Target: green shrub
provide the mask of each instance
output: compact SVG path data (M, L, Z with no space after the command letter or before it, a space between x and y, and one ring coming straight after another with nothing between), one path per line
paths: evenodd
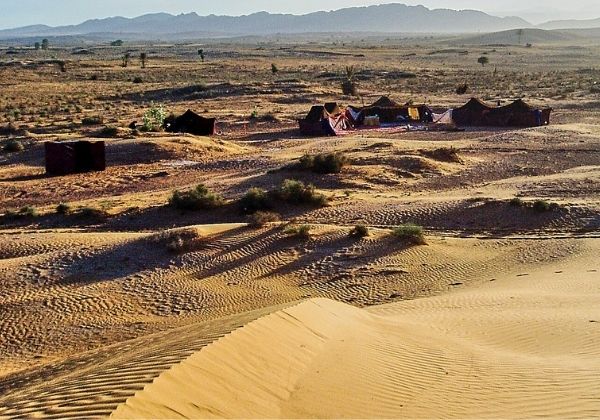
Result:
M532 207L536 212L541 213L547 212L551 211L553 207L552 204L546 201L542 200L538 200L534 202Z
M161 106L153 106L143 115L143 124L141 130L146 132L155 131L159 131L164 126L164 122L167 116L165 109Z
M240 199L239 204L241 211L247 214L251 214L260 211L269 210L272 206L270 194L266 191L262 189L258 188L252 188Z
M61 203L57 205L56 209L56 213L64 215L69 213L71 209L69 205L65 203Z
M365 225L359 224L361 225L356 225L350 232L350 237L363 238L369 236L369 228Z
M168 203L175 208L181 210L204 210L213 209L224 205L224 200L221 196L211 192L202 183L192 190L183 192L179 191L174 191Z
M341 153L330 153L328 154L320 154L315 156L305 155L300 158L299 163L299 168L305 170L310 170L316 173L325 174L340 173L343 167L347 165L348 161L347 157Z
M511 206L518 207L523 207L525 206L525 202L520 198L518 197L514 197L516 198L511 199L509 203Z
M143 79L142 78L138 76L139 77L134 77L132 81L135 84L139 84L143 83Z
M425 245L426 243L424 236L423 228L420 226L412 224L406 224L397 227L392 231L392 235L397 238L415 245Z
M24 150L24 146L21 141L11 139L6 142L3 147L3 151L9 153L11 153L20 152Z
M285 229L284 234L290 237L305 240L309 239L310 237L311 226L307 225L295 226L297 225L291 225Z
M278 198L285 202L292 204L307 204L319 206L323 206L328 202L325 196L316 192L314 185L311 184L307 185L300 181L287 179L281 185L277 193Z
M280 216L278 213L261 211L257 211L257 212L249 216L248 220L251 227L259 228L271 223L280 222Z

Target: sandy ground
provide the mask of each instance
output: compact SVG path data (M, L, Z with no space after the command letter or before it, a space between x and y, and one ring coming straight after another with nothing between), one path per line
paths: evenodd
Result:
M328 55L300 52L294 47L219 44L211 48L209 62L198 64L196 46L157 46L147 69L120 67L120 51L98 47L93 55L73 61L70 49L52 51L69 62L67 74L47 66L0 66L0 117L15 124L16 133L0 135L0 146L14 139L24 144L23 152L0 152L0 418L179 417L298 418L331 417L479 418L600 417L598 301L600 282L600 109L595 87L597 47L472 47L468 56L427 43L424 47L359 47L364 56L334 60ZM472 94L493 101L520 98L555 109L551 126L526 129L473 128L463 131L352 132L337 138L305 138L298 135L295 120L313 104L337 99L345 105L359 100L338 95L341 64L360 66L358 78L366 103L385 93L400 101L425 101L441 108L463 104L469 97L453 94L457 85L468 80ZM93 137L104 125L121 127L116 137L107 140L107 171L50 178L44 172L43 141ZM287 178L311 183L329 199L325 207L278 205L281 221L253 229L235 202L252 187L275 189ZM219 134L211 138L160 133L132 133L125 128L154 103L164 104L172 113L191 109L219 117ZM217 210L183 212L166 205L173 190L193 187L200 183L224 197L225 205ZM289 168L301 155L342 152L351 162L340 173L324 175ZM406 222L423 226L427 245L415 246L390 235L393 228ZM175 254L160 237L182 229L197 235L191 246ZM311 226L311 236L303 240L285 234L288 224ZM361 239L348 234L357 223L369 227L370 235ZM497 69L480 68L475 58L486 52ZM439 148L452 148L458 159L440 159ZM103 118L101 125L84 126L83 117ZM10 215L27 205L37 216ZM531 205L542 199L549 211L536 212ZM282 70L276 77L268 70L274 60ZM56 212L59 202L69 205L67 215ZM255 122L247 119L254 109L260 116ZM32 51L23 58L40 59ZM309 49L327 50L327 43ZM130 82L141 75L144 83Z
M596 417L599 412L598 351L600 344L598 298L599 292L598 239L578 240L578 254L541 263L524 263L520 271L499 275L494 267L481 275L486 279L475 286L432 297L380 305L364 309L323 298L315 298L193 325L127 342L70 359L28 376L16 376L12 383L13 393L0 399L1 415L12 417L38 416L63 418L72 416L111 415L116 418L218 418L342 418L377 417L430 418L438 417L469 418Z

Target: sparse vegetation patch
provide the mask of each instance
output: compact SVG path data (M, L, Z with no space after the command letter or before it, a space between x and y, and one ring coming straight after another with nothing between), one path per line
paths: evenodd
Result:
M179 210L208 210L223 206L225 204L225 200L221 196L210 191L208 189L205 185L200 184L192 190L186 191L175 190L169 200L169 204L173 207Z

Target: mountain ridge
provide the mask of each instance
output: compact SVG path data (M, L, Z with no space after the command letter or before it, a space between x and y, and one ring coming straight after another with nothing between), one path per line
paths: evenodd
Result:
M220 16L214 15L200 16L194 12L176 15L165 13L153 13L131 18L117 16L99 19L91 19L76 25L52 27L45 25L32 25L25 27L0 30L0 39L29 36L68 36L98 33L133 34L146 34L150 36L159 36L163 34L191 33L196 32L236 35L260 35L321 32L370 32L393 33L475 33L514 29L522 27L533 27L530 23L518 17L497 17L475 10L430 9L423 6L409 6L398 3L392 3L373 6L353 7L330 11L322 11L299 15L260 12L241 16Z

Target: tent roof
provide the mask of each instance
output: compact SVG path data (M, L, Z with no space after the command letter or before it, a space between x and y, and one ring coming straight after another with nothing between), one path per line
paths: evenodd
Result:
M477 98L471 98L466 104L461 107L456 109L457 110L471 110L476 111L485 110L489 110L493 109L493 107L485 103L479 99Z
M370 107L391 108L398 108L403 106L387 97L388 96L382 96L376 101L372 104L371 103Z

